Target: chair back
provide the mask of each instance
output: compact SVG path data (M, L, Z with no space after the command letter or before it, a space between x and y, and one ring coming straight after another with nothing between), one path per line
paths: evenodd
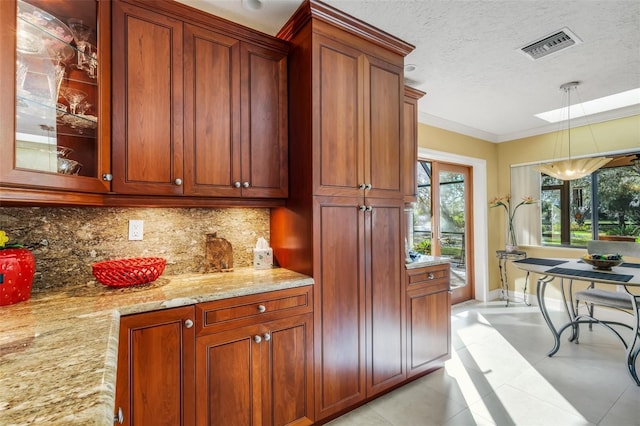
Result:
M635 257L640 258L640 243L625 241L610 241L592 240L587 242L587 250L589 254L593 253L608 254L619 254L625 257Z

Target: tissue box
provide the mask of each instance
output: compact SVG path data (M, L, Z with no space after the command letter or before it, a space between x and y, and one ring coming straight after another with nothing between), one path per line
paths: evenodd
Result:
M273 252L271 247L266 249L254 249L254 269L268 269L272 268L273 264Z

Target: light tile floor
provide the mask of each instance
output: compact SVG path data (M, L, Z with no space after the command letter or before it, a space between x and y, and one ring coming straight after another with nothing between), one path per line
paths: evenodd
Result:
M454 307L452 315L452 357L443 368L383 396L329 423L333 426L477 425L532 425L549 426L584 425L623 426L640 425L640 387L635 385L626 369L623 345L608 331L596 325L591 332L583 325L579 344L567 342L569 331L563 333L560 351L552 357L545 355L552 348L552 337L537 307L528 307L522 304L511 304L507 309L502 302L479 303L473 302ZM554 318L563 318L561 312L552 312Z

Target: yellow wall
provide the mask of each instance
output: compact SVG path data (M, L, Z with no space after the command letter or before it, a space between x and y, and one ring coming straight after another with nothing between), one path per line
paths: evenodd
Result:
M568 156L566 128L560 135L556 132L514 140L497 144L429 126L421 123L418 129L418 147L487 160L487 192L489 198L510 193L510 166L514 165L545 161ZM593 154L636 150L640 149L640 115L571 129L571 156L575 157ZM488 209L488 249L491 254L504 247L505 218L501 211ZM526 248L530 256L573 257L580 255L585 250L539 247ZM493 256L489 256L489 290L499 289L499 281L497 261ZM511 267L509 271L512 290L514 278L517 283L517 288L521 292L524 273ZM490 200L475 200L476 203L488 202ZM558 153L559 146L564 146L565 150ZM530 284L530 289L536 288Z

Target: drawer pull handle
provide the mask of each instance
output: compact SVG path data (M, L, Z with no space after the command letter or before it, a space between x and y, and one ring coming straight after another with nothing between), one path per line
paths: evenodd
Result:
M119 406L118 411L114 416L114 423L123 424L124 422L124 418L123 411L121 407L120 408Z
M429 273L428 275L428 279L431 280L435 279L434 278L434 277L433 273Z
M193 322L191 319L188 319L184 321L184 326L189 329L190 328L192 327L194 323Z
M263 336L264 340L266 341L270 341L271 337L272 336L268 333L265 333Z
M259 313L264 313L266 311L266 307L263 305L258 305L257 309Z
M256 334L253 338L254 342L257 343L261 343L262 339L261 336L257 335Z

